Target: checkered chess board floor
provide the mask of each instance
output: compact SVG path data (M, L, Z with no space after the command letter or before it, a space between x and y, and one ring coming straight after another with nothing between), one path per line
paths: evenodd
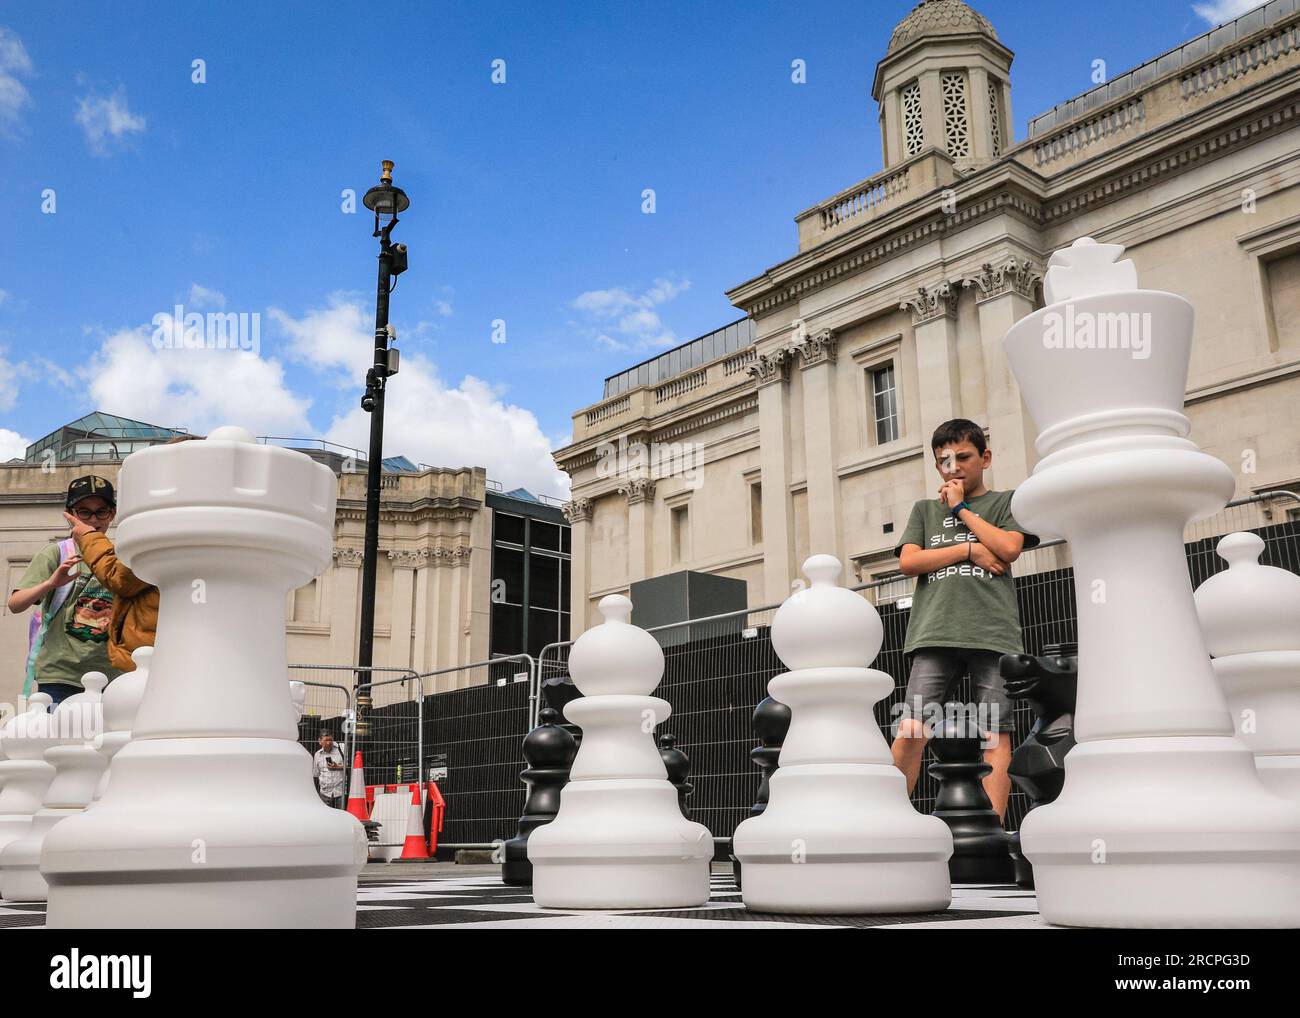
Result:
M717 929L742 927L748 929L905 928L1049 928L1038 915L1034 894L1012 885L955 885L952 904L945 912L859 916L805 916L755 913L745 908L728 866L720 865L713 870L711 901L696 908L669 910L616 910L582 911L544 909L535 905L528 889L504 886L493 869L472 866L473 872L457 875L458 866L436 867L440 872L405 880L397 867L367 868L358 890L356 928L457 929ZM45 926L45 905L0 902L0 928Z

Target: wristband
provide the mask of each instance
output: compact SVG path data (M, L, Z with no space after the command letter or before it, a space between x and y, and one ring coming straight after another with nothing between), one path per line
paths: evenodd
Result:
M955 518L959 518L959 514L962 509L971 510L971 505L966 501L964 500L950 510L950 514Z

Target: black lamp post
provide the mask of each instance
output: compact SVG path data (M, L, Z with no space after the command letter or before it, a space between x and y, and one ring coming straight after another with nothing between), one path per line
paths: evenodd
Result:
M363 198L363 204L375 214L374 236L380 240L373 366L368 371L362 408L371 414L361 602L361 615L356 686L370 680L369 670L373 662L374 610L377 565L385 390L386 378L398 372L399 351L390 348L389 296L395 286L394 278L407 269L407 247L403 244L392 244L389 235L398 222L398 215L410 206L407 194L392 183L393 161L383 160L380 184L369 189ZM381 227L381 217L388 217L387 223Z

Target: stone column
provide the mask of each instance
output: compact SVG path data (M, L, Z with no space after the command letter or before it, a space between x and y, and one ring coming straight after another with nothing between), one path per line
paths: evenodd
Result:
M414 577L421 560L417 552L391 550L387 553L392 565L392 584L389 649L386 664L397 667L409 667L411 663L412 612L414 597Z
M425 548L417 551L418 560L414 583L414 644L411 667L418 672L431 671L435 666L436 627L438 607L436 580L437 573L433 549Z
M593 509L593 500L589 498L576 498L564 504L562 510L571 527L570 596L571 638L576 639L587 627L587 608L589 600L590 572L589 533Z
M1036 460L1033 445L1035 431L1031 425L1016 382L1002 347L1002 339L1014 324L1032 312L1035 283L1041 276L1028 260L1014 260L997 269L985 262L978 276L964 281L966 287L976 286L987 407L987 425L994 454L987 482L989 487L1006 490L1016 487L1026 479Z
M779 603L788 596L793 573L793 522L790 501L789 398L786 384L789 350L778 350L768 354L760 354L747 370L757 383L760 434L764 571L764 603Z
M988 97L988 75L984 68L974 65L968 69L968 97L969 128L971 136L971 156L975 159L982 161L993 159Z
M918 80L919 84L924 141L924 145L946 151L946 140L944 132L944 121L942 91L939 71L933 70L922 73Z
M459 543L451 549L450 569L451 597L449 608L451 630L448 650L449 654L448 667L455 667L471 662L465 653L467 644L466 625L468 616L471 556L473 548L467 543Z
M433 617L434 639L432 659L434 668L441 669L453 665L454 628L451 623L453 594L451 570L453 551L450 545L440 545L433 549L431 556L434 566L433 584L436 589L435 613ZM449 688L440 683L439 688Z
M945 280L934 286L918 288L918 296L902 302L900 308L911 311L914 329L917 361L921 439L927 444L934 429L942 422L962 416L956 344L957 339L956 314L958 291Z
M363 558L362 550L337 546L332 552L334 567L329 576L330 589L329 593L330 609L327 616L332 621L329 639L330 661L344 663L355 663L359 624L360 574Z
M836 443L838 416L834 377L837 340L832 330L822 329L797 346L803 361L802 369L805 458L807 477L810 550L815 554L839 555L841 531L841 507L836 469L838 461Z
M653 575L653 508L656 484L654 479L647 477L637 477L629 480L617 490L626 496L628 507L628 579L630 583Z

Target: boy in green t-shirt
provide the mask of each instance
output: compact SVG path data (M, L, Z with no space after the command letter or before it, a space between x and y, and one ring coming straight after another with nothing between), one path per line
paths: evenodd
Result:
M963 674L970 673L979 701L979 720L986 734L985 762L993 768L983 785L999 817L1004 816L1011 786L1007 773L1011 752L1012 715L998 666L1001 655L1023 653L1017 603L1010 567L1024 549L1035 547L1039 539L1025 532L1011 514L1012 491L989 491L982 479L992 457L979 424L957 418L939 425L930 442L942 481L936 498L916 502L897 546L901 573L918 578L904 648L913 661L892 751L895 764L906 776L909 795L918 779L928 730L924 718L942 719L950 690Z
M31 673L41 692L49 693L55 705L71 694L82 692L81 677L87 671L101 671L111 679L120 673L111 665L107 648L114 595L97 580L78 554L75 542L59 542L45 547L34 558L6 602L10 611L19 614L39 603L41 612L41 626L36 632ZM67 512L99 532L106 531L116 515L115 495L112 484L101 476L89 475L71 481L66 499ZM24 689L24 696L36 690Z

